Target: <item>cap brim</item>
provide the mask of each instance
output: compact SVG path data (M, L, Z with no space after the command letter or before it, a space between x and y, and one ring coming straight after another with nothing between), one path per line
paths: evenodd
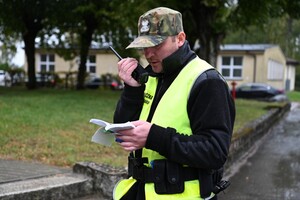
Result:
M157 35L153 36L149 35L143 35L145 36L140 36L135 39L130 45L126 47L126 49L131 48L142 48L153 47L162 43L168 36L161 36Z

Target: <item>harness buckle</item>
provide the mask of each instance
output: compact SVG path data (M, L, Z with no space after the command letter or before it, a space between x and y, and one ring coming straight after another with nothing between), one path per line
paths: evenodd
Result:
M221 181L217 183L213 191L214 194L217 194L222 191L229 187L231 183L229 181L225 180L221 180Z

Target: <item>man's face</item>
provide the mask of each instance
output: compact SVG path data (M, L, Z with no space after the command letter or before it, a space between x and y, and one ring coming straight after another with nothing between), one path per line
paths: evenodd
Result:
M144 54L147 60L152 67L153 71L156 73L161 73L163 69L162 67L162 63L163 59L167 57L173 53L179 48L177 40L177 36L170 36L162 43L156 46L152 47L144 48Z

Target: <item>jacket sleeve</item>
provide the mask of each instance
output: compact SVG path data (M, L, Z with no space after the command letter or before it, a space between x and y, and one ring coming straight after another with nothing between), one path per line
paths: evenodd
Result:
M132 87L125 84L125 86L117 105L114 115L114 123L124 123L129 121L138 120L139 118L140 113L142 109L144 99L143 98L145 86L144 85L139 87Z
M218 169L223 166L227 159L233 128L235 116L235 108L233 99L232 99L226 82L219 77L217 73L205 73L198 77L196 84L193 89L190 96L187 109L189 116L193 134L190 136L184 135L184 133L179 134L171 127L165 128L155 125L152 126L145 147L158 152L170 160L192 167L207 169Z

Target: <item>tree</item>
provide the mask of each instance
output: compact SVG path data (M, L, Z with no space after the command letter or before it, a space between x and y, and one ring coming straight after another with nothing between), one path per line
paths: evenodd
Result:
M294 17L299 17L299 7L300 9L299 1L289 0L250 0L187 0L183 3L175 0L163 0L158 3L152 3L153 6L159 6L163 5L172 8L181 12L183 16L184 28L191 46L194 47L194 46L198 40L200 47L197 51L199 56L213 65L216 66L216 57L218 53L220 45L222 44L228 32L240 29L246 30L249 26L253 25L257 26L265 24L270 18L282 16L286 13L290 13Z
M6 63L11 64L11 61L14 56L15 56L16 52L16 48L13 44L7 45L7 43L1 45L1 41L0 44L0 53L1 51L0 58L0 64L2 63Z
M80 59L79 67L77 77L77 82L76 89L84 89L84 83L86 75L86 63L88 58L88 54L91 47L92 42L98 42L99 45L103 47L108 44L114 44L115 47L121 47L124 43L128 44L130 33L129 24L133 21L127 20L133 17L129 14L136 13L128 7L131 1L117 0L112 1L110 0L79 0L65 3L65 7L69 9L69 14L56 19L57 20L56 24L59 31L53 32L59 40L58 44L54 44L54 48L60 47L58 52L66 58L71 59L78 55L79 55ZM67 48L67 51L63 50ZM64 35L64 37L60 36Z
M8 36L12 35L16 38L20 38L24 41L25 47L25 52L27 60L28 66L28 83L27 87L30 89L36 88L35 67L35 40L38 34L44 27L49 26L51 20L51 16L54 16L55 11L59 10L59 0L54 1L52 0L14 0L8 1L0 0L0 24L2 28L2 34Z
M187 35L187 38L190 43L192 49L198 40L201 48L197 48L197 54L203 59L209 62L215 66L215 62L217 53L219 46L224 38L228 27L229 22L227 20L235 7L230 4L232 0L188 0L183 3L176 0L164 0L157 2L147 0L144 7L149 9L163 5L179 11L182 12L184 29ZM145 12L146 8L143 12Z
M287 14L292 19L299 18L299 13L300 5L299 1L289 0L203 0L187 0L183 3L176 0L162 0L158 2L149 0L140 1L136 0L76 0L72 1L54 0L14 0L8 1L0 0L0 31L7 37L22 38L25 44L25 51L27 59L29 81L28 88L32 89L35 88L35 64L34 60L35 44L35 39L40 36L44 42L47 34L49 36L53 34L60 40L60 44L53 44L53 47L61 47L70 50L71 54L65 57L71 59L78 54L80 55L80 61L77 79L78 84L77 88L82 90L86 71L86 63L88 54L92 41L102 43L114 44L117 50L123 50L133 38L137 31L136 25L138 17L146 11L152 8L163 5L178 10L183 14L184 28L192 48L198 40L201 47L197 50L198 55L215 66L216 57L220 46L230 30L244 29L246 30L253 25L257 26L266 24L270 18L283 16ZM134 51L126 50L126 55L129 55ZM68 43L65 37L60 36L69 36ZM103 37L106 41L101 41Z

